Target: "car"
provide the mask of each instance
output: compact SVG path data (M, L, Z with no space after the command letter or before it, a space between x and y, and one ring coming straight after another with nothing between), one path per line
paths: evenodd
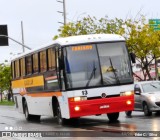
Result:
M160 113L160 81L140 81L142 82L138 82L134 84L134 111L143 111L145 116L151 116L152 114L152 112L156 112ZM133 111L127 111L125 112L127 116L131 116L132 112Z

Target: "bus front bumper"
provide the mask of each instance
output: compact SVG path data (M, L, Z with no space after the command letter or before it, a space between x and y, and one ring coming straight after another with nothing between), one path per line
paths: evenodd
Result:
M105 98L99 99L89 100L74 102L69 102L70 114L70 118L74 118L77 117L93 115L102 114L112 113L116 112L129 111L134 110L134 96L122 96L118 97L110 98Z

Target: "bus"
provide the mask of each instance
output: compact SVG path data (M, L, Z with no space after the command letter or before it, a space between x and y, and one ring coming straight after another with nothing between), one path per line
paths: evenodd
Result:
M81 35L55 39L52 44L41 47L16 57L11 61L12 75L12 89L17 108L19 112L24 113L26 120L39 120L41 116L54 116L57 120L58 124L64 124L66 120L77 119L83 116L98 115L106 114L110 122L118 120L119 113L125 111L129 111L134 109L134 102L133 79L131 65L131 59L126 46L125 40L122 36L113 34L93 34L91 35Z

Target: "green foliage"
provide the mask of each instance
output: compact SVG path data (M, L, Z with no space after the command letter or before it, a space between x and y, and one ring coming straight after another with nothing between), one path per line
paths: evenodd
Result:
M0 90L1 96L4 90L5 92L5 90L8 91L10 90L11 82L11 70L10 66L8 66L4 64L0 64ZM2 100L2 96L1 97L1 102Z
M160 31L154 31L149 25L145 23L146 21L144 17L142 15L140 20L134 20L128 19L130 20L125 21L126 29L126 36L127 44L129 51L134 52L136 55L137 59L140 63L142 67L142 70L144 75L144 79L142 79L139 77L140 80L146 80L147 76L148 76L149 79L153 79L152 78L150 74L150 70L149 66L152 62L154 60L159 57L160 57Z
M123 20L115 18L114 20L109 20L108 17L103 18L99 19L98 19L94 17L86 16L88 17L85 17L81 20L74 23L70 22L69 23L65 25L60 27L60 29L58 29L59 35L54 36L54 39L57 39L59 37L64 37L76 35L96 34L103 33L109 33L124 34L124 28L122 28L123 24Z
M16 104L12 101L10 101L4 100L0 102L0 105L3 105L12 106Z

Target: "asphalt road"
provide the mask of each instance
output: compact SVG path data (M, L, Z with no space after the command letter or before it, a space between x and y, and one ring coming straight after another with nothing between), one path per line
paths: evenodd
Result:
M83 139L89 140L98 139L102 140L105 139L109 139L114 140L119 138L124 140L145 139L154 139L152 140L160 139L160 135L160 134L159 134L154 131L159 131L160 129L160 115L153 113L153 115L149 117L144 116L143 112L133 112L132 117L126 117L124 112L120 113L119 121L113 123L109 121L106 115L97 116L93 116L83 117L78 120L78 122L69 122L65 125L63 126L57 125L56 119L54 119L51 117L42 116L40 122L27 122L24 117L24 115L19 113L15 108L16 107L0 106L0 131L3 132L8 132L21 131L25 132L29 131L30 132L41 131L56 132L53 137L38 138L36 137L29 138L21 137L12 138L8 137L4 137L0 138L0 139L5 140L17 140L30 139L28 140L47 139L72 139L76 140ZM129 135L134 134L129 132L136 132L137 137L128 137ZM138 133L139 131L143 131L142 133ZM155 137L157 133L159 137ZM49 133L48 136L50 135Z

